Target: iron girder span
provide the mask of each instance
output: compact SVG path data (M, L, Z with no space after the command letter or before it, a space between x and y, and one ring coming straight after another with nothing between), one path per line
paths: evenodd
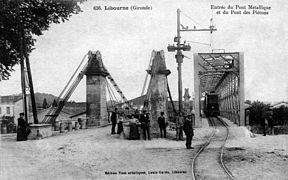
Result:
M201 116L203 108L203 103L201 104L201 99L207 94L213 93L218 95L218 102L220 115L232 121L241 126L245 125L244 116L244 62L243 53L237 52L228 52L224 53L194 53L194 75L195 81L194 80L195 95L195 114L196 122L198 118L198 127L201 127Z

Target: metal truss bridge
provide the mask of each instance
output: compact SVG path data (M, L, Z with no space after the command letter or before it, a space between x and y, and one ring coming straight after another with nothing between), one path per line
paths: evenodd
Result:
M218 95L218 102L220 115L232 121L240 126L244 126L245 124L244 94L244 57L243 53L237 52L227 52L223 53L198 53L194 54L194 80L195 102L195 123L196 127L201 127L201 112L203 109L203 103L201 103L201 99L207 94L212 93Z

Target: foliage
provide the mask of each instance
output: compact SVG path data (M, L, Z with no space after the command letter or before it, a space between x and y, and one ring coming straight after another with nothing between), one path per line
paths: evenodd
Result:
M267 111L270 106L269 104L265 104L262 102L258 101L254 101L251 105L250 110L250 125L258 125L262 123L263 123L265 117L266 119L268 115ZM288 125L288 107L282 106L281 107L273 109L273 125Z
M288 125L288 107L282 106L281 107L273 109L273 113L274 125Z
M2 116L0 119L1 119L1 124L5 124L6 125L10 123L14 123L14 118L16 117L12 116L4 116L6 115Z
M269 109L270 105L266 104L265 104L262 102L258 101L254 101L251 105L250 110L250 118L249 116L250 125L255 125L263 123L266 111Z
M52 104L52 107L57 107L58 106L56 101L55 98Z
M13 66L20 63L21 57L23 51L25 56L29 55L33 49L35 38L36 37L32 35L42 35L42 31L47 30L51 23L59 23L68 20L71 15L81 12L78 2L82 2L83 0L40 0L1 0L0 3L0 62L0 80L7 80L11 74L13 70Z
M44 108L44 109L48 108L48 104L46 98L44 98L42 108Z

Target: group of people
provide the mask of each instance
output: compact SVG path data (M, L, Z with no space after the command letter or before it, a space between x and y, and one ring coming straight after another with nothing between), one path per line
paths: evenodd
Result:
M192 121L192 117L193 116L189 115L184 116L183 113L180 112L176 114L176 141L180 140L184 140L183 135L183 130L186 136L186 148L188 149L192 149L191 144L192 146L192 141L194 134Z
M137 109L134 114L132 114L129 118L130 126L130 130L129 139L140 139L140 134L138 128L140 126L142 130L144 140L151 140L150 131L150 113L144 110L143 110L141 114ZM183 130L186 136L186 147L187 149L191 149L192 139L194 134L192 124L192 119L191 115L183 116L183 114L179 112L176 116L176 140L184 140L183 135ZM116 134L116 124L117 126L117 134L121 134L123 131L124 112L118 112L118 108L115 108L111 115L112 128L111 129L111 134ZM166 128L168 124L167 120L165 119L164 112L161 112L159 117L157 121L159 126L160 136L162 138L166 138Z
M138 128L138 126L141 126L143 134L144 139L146 140L146 139L150 140L150 121L149 112L148 114L145 110L141 115L137 110L135 113L128 117L126 118L129 118L130 126L130 132L129 139L138 139L140 138L140 134ZM112 122L111 134L117 134L121 134L123 131L123 123L125 118L123 112L118 112L118 110L119 109L115 108L111 115L111 124ZM116 124L117 126L117 133L116 132Z

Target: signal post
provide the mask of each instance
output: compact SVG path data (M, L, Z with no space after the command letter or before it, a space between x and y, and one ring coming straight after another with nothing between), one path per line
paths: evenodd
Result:
M196 29L196 27L193 28L195 29L189 29L187 25L186 29L184 26L181 30L180 15L181 10L179 9L177 9L177 35L174 39L175 44L176 42L176 47L173 43L173 45L168 45L167 50L168 48L168 52L175 52L176 50L176 56L175 54L176 61L178 65L177 67L178 73L178 89L179 107L179 112L183 112L182 90L182 66L184 55L182 54L182 50L185 51L189 51L191 50L191 46L188 44L187 46L185 43L181 44L181 37L180 32L183 31L208 31L211 33L216 30L212 24L212 22L208 29Z

